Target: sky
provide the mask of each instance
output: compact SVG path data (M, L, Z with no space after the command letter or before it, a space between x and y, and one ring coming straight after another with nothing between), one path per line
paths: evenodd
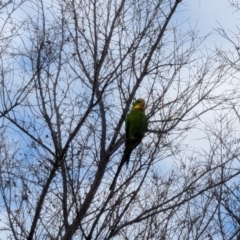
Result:
M183 25L186 27L190 26L196 26L199 32L202 36L212 33L206 40L204 44L207 48L213 49L215 45L221 46L226 49L231 47L230 43L225 40L217 33L213 30L217 28L221 25L224 29L229 30L234 30L239 22L240 18L237 13L234 14L235 9L231 7L228 0L183 0L179 9L179 13L174 17L178 22L186 21L187 19L187 24ZM190 141L192 140L190 135ZM1 18L0 21L1 24Z
M183 0L179 9L179 14L176 15L175 19L180 22L188 20L188 24L184 24L186 28L188 25L195 26L199 31L200 35L204 36L210 33L212 33L206 40L204 44L207 48L213 49L215 45L222 46L227 49L231 47L230 43L223 39L220 35L213 30L217 28L221 25L224 29L229 30L234 30L239 22L240 18L237 13L234 14L235 9L231 7L228 0ZM1 18L0 23L1 25Z
M240 18L236 12L234 15L234 9L230 7L230 3L226 0L183 0L183 5L180 10L181 10L181 14L177 16L181 18L180 20L184 20L188 19L189 24L193 26L197 24L197 28L202 36L211 33L213 34L206 40L205 45L210 48L213 48L215 44L222 46L227 49L232 46L216 33L215 34L214 29L218 28L220 25L227 30L234 30L239 22Z
M187 20L187 24L184 24L184 27L192 26L192 27L196 26L200 36L204 36L210 34L203 44L205 48L213 50L217 46L221 46L221 48L226 49L233 48L231 44L217 33L215 30L221 26L231 35L231 31L236 32L236 25L239 24L240 16L230 4L228 0L187 0L183 1L178 14L173 18L178 22L182 22ZM188 133L188 135L184 142L186 144L188 144L190 152L192 148L197 149L203 149L207 150L209 147L209 143L204 140L199 141L205 134L197 129L195 129ZM172 163L167 159L160 163L162 171L167 170L172 167ZM212 113L209 112L202 116L203 122L213 122L214 120Z
M185 18L189 16L189 22L193 25L197 22L197 27L201 34L206 35L204 34L213 33L209 38L206 43L211 46L214 46L214 44L227 44L218 34L214 33L214 29L218 28L221 25L224 29L229 30L234 30L236 26L240 19L239 15L235 11L235 9L231 7L228 0L186 0L182 7L185 11L183 13Z
M232 24L234 24L234 20L238 17L233 15L234 10L231 6L230 8L230 3L226 0L210 0L212 1L204 0L187 0L186 3L186 8L188 13L193 21L198 21L199 25L198 25L201 30L204 31L211 31L212 29L213 28L218 26L218 22L220 22L223 26L227 27L231 27Z

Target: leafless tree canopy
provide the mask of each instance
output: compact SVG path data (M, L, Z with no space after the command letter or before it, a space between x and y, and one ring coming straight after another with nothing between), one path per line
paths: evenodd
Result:
M17 240L59 239L63 240L78 239L90 240L127 239L185 240L189 239L237 239L240 235L239 201L240 197L239 180L239 88L239 61L239 31L234 38L221 27L216 31L234 46L234 52L217 47L212 52L203 45L206 36L200 36L197 29L186 23L181 12L187 7L184 0L11 0L0 2L0 162L0 235ZM123 152L124 132L124 121L134 99L142 96L146 100L149 129L140 146L134 151L128 168L123 168L114 189L109 190ZM199 142L189 143L188 136L198 133ZM239 1L230 1L235 10L239 11Z

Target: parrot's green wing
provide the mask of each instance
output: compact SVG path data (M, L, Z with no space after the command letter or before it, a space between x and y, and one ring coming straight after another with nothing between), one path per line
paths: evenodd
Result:
M125 121L125 129L126 139L129 139L129 135L130 123L129 114L128 114Z
M147 130L148 124L148 120L144 112L134 109L128 114L126 121L126 139L131 139L135 137L139 137L142 138L146 132Z
M142 139L147 130L148 124L148 120L144 112L140 111L136 109L132 109L130 113L128 115L126 119L126 136L125 149L122 161L128 163L132 152L141 142Z
M125 143L125 148L123 156L115 176L113 181L110 187L110 190L113 190L115 186L117 179L118 176L124 163L128 164L130 159L130 156L133 150L140 144L143 137L147 130L148 126L148 120L145 114L145 103L144 99L138 99L137 101L133 103L133 108L129 114L127 115L125 123L126 138Z

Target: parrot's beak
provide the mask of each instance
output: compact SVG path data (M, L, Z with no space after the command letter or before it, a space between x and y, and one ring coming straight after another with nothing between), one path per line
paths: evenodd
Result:
M145 100L143 99L142 98L138 104L134 106L134 109L138 109L144 111L145 109Z

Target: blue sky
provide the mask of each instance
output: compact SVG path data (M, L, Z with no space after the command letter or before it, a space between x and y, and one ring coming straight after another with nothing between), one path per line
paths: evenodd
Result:
M214 33L214 29L218 28L220 25L227 30L234 30L236 25L238 24L240 19L238 14L236 13L234 8L230 6L229 0L187 0L185 7L186 11L185 12L185 17L189 17L189 21L193 24L197 22L197 26L201 34L207 34L211 32ZM216 44L227 43L217 34L213 34L207 41L212 47L215 41Z
M239 21L240 17L238 19L238 14L233 14L234 9L230 7L230 3L226 0L187 0L182 2L183 6L181 8L183 11L176 17L180 17L179 21L183 21L187 19L189 23L194 27L197 23L197 28L201 35L205 35L209 33L213 33L206 41L204 45L209 48L213 48L215 44L218 45L222 45L225 49L232 46L228 43L221 37L216 33L214 33L214 29L220 26L220 24L227 30L234 30Z
M199 32L200 36L210 35L205 41L201 48L213 50L216 46L220 47L225 50L233 48L231 44L217 33L216 29L222 26L229 35L234 35L230 32L236 32L236 27L239 23L240 17L235 8L231 7L228 0L187 0L183 1L178 13L174 17L174 21L177 21L178 23L185 22L183 25L183 30L187 30L188 26L196 27ZM202 131L199 131L199 128L204 128L203 124L199 122L197 128L188 133L188 137L185 139L184 143L188 144L189 146L188 150L192 150L192 148L200 149L204 148L205 150L209 149L209 142L205 140L198 141L205 135ZM214 121L213 112L209 112L205 114L201 118L204 122L213 123ZM161 168L165 167L166 170L170 167L172 163L167 159L161 163ZM218 91L225 91L227 86L225 85L218 89Z
M207 30L211 31L212 27L214 27L218 26L219 21L222 25L227 27L231 25L236 18L237 17L233 15L234 10L230 5L230 3L226 0L210 0L212 1L204 0L187 0L186 3L186 8L188 13L193 21L198 21L200 29L204 30L208 31Z

